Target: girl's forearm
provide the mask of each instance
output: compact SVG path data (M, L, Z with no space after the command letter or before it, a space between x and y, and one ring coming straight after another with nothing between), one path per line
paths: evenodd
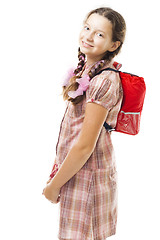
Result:
M66 157L56 174L50 182L54 189L59 189L70 179L81 169L88 159L92 153L92 151L84 149L80 149L77 145L74 145L68 153Z

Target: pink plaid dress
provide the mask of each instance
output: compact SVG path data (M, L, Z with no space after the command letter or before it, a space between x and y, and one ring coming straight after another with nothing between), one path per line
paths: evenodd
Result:
M117 215L117 172L113 146L111 139L111 133L107 132L103 125L94 150L90 157L80 170L68 181L61 187L60 196L60 202L59 229L58 238L64 240L64 239L73 240L103 240L116 233ZM67 101L65 113L61 122L58 140L56 147L56 163L62 164L68 152L76 141L80 133L85 114L85 107L87 102L93 102L101 105L110 111L109 112L106 118L106 122L114 128L117 120L117 116L121 106L123 95L122 87L118 73L111 71L105 71L91 79L89 86L86 92L86 96L83 100L75 106L70 102ZM110 67L114 68L112 60L110 63L102 68ZM86 68L83 74L88 70Z

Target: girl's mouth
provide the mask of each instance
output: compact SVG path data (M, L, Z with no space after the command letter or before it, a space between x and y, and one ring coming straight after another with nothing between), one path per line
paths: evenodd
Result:
M87 48L93 47L93 46L83 41L82 40L82 45Z

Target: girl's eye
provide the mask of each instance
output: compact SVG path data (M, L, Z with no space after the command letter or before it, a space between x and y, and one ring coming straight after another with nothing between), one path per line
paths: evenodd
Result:
M84 29L89 30L89 27L85 26Z
M100 33L96 34L100 37L102 37L104 36Z

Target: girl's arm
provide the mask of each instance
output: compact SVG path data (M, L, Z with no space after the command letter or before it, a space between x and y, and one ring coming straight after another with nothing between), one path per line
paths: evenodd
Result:
M78 139L71 149L68 153L66 157L55 176L53 178L50 183L53 188L55 189L59 189L70 179L81 169L88 159L92 153L94 149L100 133L107 116L108 112L108 110L104 107L98 104L94 103L87 103L86 105L84 121L83 122L81 131Z

